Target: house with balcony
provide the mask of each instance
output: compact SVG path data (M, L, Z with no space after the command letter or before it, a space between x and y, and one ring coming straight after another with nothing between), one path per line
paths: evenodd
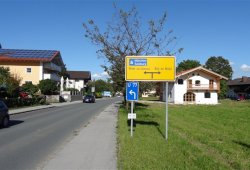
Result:
M179 104L218 104L218 93L220 93L220 80L225 79L223 80L228 80L228 78L216 73L201 66L195 68L178 73L177 73L175 82L169 82L168 89L168 100L170 103ZM166 99L165 86L165 82L163 86L164 91L161 93L164 101Z
M21 85L25 83L26 82L32 82L32 84L38 84L40 80L49 79L51 79L60 82L60 78L59 74L65 66L64 65L60 52L55 50L36 50L16 49L0 49L0 66L9 68L11 73L21 78Z
M78 89L80 91L84 88L85 88L88 81L91 80L91 72L89 71L67 71L68 77L68 79L69 83L66 83L66 88L71 88Z

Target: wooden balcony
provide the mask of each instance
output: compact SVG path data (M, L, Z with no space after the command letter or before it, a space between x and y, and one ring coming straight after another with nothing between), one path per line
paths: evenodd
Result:
M219 85L213 84L214 85L206 84L188 84L187 86L187 90L190 91L195 91L193 90L198 91L196 90L201 91L219 91L220 89Z

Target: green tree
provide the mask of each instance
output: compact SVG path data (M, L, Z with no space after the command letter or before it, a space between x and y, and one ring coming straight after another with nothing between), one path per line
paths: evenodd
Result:
M95 87L95 92L100 93L102 93L104 91L109 91L113 92L112 82L111 84L109 81L105 81L101 79L94 81L90 81L88 84L89 89L91 90L91 87Z
M233 70L228 60L222 57L223 56L217 56L219 57L212 56L207 60L205 64L205 68L209 69L213 71L230 79L232 78ZM220 85L220 91L219 98L225 98L226 96L227 90L228 92L228 87L225 80L221 80Z
M49 95L58 94L58 91L57 82L53 80L47 79L43 80L40 80L38 86L41 91L41 93L45 95Z
M11 78L11 75L9 69L9 68L0 67L0 86L3 86L1 87L6 86L7 86L7 80L10 76Z
M29 93L30 95L34 96L35 93L38 92L39 89L38 86L32 84L32 82L27 82L21 86L22 90Z
M211 57L207 60L205 64L205 68L209 69L213 71L230 79L232 78L233 70L228 60L222 57L223 56L219 56L217 57L213 56Z
M9 97L17 97L18 95L19 86L21 81L21 79L18 75L10 73L9 68L0 67L0 86L1 96L4 97L8 96Z
M109 64L103 66L104 70L107 71L113 83L114 91L125 91L125 57L128 56L156 55L174 55L182 51L184 49L175 49L174 46L177 38L173 35L173 31L166 29L167 14L165 12L160 19L156 20L151 20L147 23L142 23L137 10L135 7L128 11L120 10L114 5L115 10L115 14L112 19L112 21L107 24L107 29L103 32L99 27L93 20L89 20L88 22L83 24L86 34L84 36L91 40L91 42L99 47L99 49L97 52L100 56L104 56ZM175 50L169 50L174 48Z
M178 64L177 68L176 69L177 72L179 72L191 69L197 67L201 65L199 61L195 60L191 60L187 59L189 60L184 60Z
M140 82L139 85L139 95L141 96L143 92L147 92L157 88L156 83L157 82Z

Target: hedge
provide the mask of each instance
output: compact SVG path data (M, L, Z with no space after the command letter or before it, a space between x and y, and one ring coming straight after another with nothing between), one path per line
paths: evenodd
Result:
M37 96L30 98L5 98L0 100L3 100L8 107L8 108L12 108L26 106L30 106L40 104L44 104L46 103L45 96L38 96L36 97Z

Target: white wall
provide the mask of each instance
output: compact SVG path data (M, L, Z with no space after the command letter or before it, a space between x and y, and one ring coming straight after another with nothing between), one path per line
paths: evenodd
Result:
M79 90L79 91L83 88L85 87L84 82L84 80L74 81L76 80L71 79L69 80L70 84L69 82L69 88L74 88Z
M183 84L178 84L178 79L176 80L174 88L174 103L177 104L184 104L183 97L186 92L187 94L187 91L188 79L191 79L192 81L193 87L194 85L196 80L199 80L201 85L201 86L208 85L207 87L209 87L209 81L210 79L214 80L214 84L215 88L217 86L215 78L209 75L205 74L201 72L193 72L195 73L190 73L189 78L188 77L188 75L180 76L179 79L183 79ZM193 92L195 95L195 103L198 104L217 104L218 102L218 96L217 92L213 91L210 92L211 95L209 96L212 98L205 98L205 90L200 91L200 90L198 91L193 91Z
M205 74L202 72L195 72L190 74L190 78L188 78L192 80L192 84L196 84L195 83L196 80L200 80L200 84L203 85L208 85L209 88L209 80L211 80L209 79L214 80L214 84L213 82L214 87L217 87L217 84L215 78L209 75ZM194 73L194 77L193 75Z
M182 104L184 103L183 98L184 95L187 91L187 80L186 82L187 76L182 76L178 79L183 79L183 84L178 84L178 81L175 82L174 93L175 94L174 99L174 103L177 104Z
M196 104L217 104L218 102L218 96L216 92L210 92L210 98L205 98L205 94L204 94L205 92L203 91L201 92L196 92L194 93L196 97Z

